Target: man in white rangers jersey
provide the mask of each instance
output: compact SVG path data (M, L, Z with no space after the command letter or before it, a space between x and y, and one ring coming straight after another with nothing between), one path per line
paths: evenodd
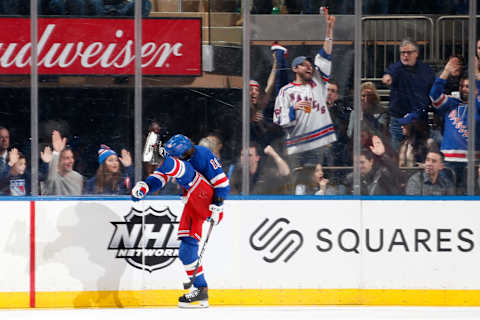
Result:
M332 37L335 17L329 15L325 8L326 36L323 46L315 57L314 68L311 59L304 56L296 57L292 63L292 69L295 74L295 80L281 88L275 102L273 121L284 128L287 134L285 144L288 155L296 155L289 158L296 165L302 165L308 162L322 162L322 147L336 141L336 136L333 124L326 104L327 94L327 85L331 69Z

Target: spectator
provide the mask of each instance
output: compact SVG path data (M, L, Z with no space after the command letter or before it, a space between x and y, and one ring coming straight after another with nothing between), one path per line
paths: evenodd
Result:
M267 156L262 158L260 155L260 145L254 142L250 142L249 151L249 171L250 177L249 181L250 185L250 194L273 194L286 193L286 189L288 185L290 173L290 168L283 158L282 159L275 149L270 146L264 147L264 154ZM244 162L243 150L237 168L233 173L231 181L232 194L237 194L241 193L242 176L242 172L241 168Z
M459 86L460 96L459 98L448 96L443 93L445 84L450 75L456 73L461 66L457 57L451 57L448 61L439 77L435 81L430 93L430 97L437 112L441 114L444 118L444 128L441 149L445 157L445 164L455 172L456 178L456 188L458 194L464 194L466 185L465 170L467 165L468 137L470 135L468 125L468 105L469 81L467 77L461 77ZM478 93L476 90L475 109L475 118L477 129L480 124L480 103L478 99ZM480 73L478 69L478 60L476 57L475 63L476 88L478 89L480 85ZM480 150L480 130L476 130L475 137L475 150Z
M457 60L458 64L458 68L452 71L452 72L448 78L446 83L444 87L444 93L448 95L453 95L451 96L459 97L460 94L458 90L459 90L459 86L460 78L463 76L465 63L463 56L457 55L453 55L446 60L453 59Z
M393 150L389 144L385 144L381 138L365 131L361 131L361 147L365 148L373 153L375 162L377 165L383 167L387 169L390 175L390 181L392 185L393 194L403 194L406 183L407 178L398 167L398 154Z
M8 150L10 146L10 134L8 129L0 126L0 174L4 171L9 161L8 154Z
M423 121L429 104L428 94L432 86L435 79L434 73L429 66L418 60L419 50L417 45L412 39L403 39L400 44L400 61L390 65L385 72L382 79L383 83L390 87L390 105L389 109L390 119L390 131L393 149L398 151L400 144L404 138L402 132L401 126L397 120L406 116L411 117Z
M47 177L45 195L82 195L84 178L81 174L73 170L75 162L74 154L72 150L66 146L67 139L61 137L60 131L54 130L52 133L52 140L53 152L48 145L41 154L41 159L46 163L48 163L48 175Z
M338 166L342 166L351 164L351 159L346 158L345 156L349 139L347 131L350 115L352 110L351 106L346 105L339 97L339 92L340 88L338 82L332 79L330 79L327 85L327 105L334 127L337 137L337 142L333 143L332 147L333 155L333 165Z
M223 146L222 140L219 135L214 133L211 133L201 139L200 140L198 144L207 147L220 161L221 159L221 150Z
M8 153L8 157L9 161L7 165L4 169L0 176L0 194L6 195L17 196L24 196L30 193L30 175L26 173L27 167L27 161L25 156L15 148L12 148Z
M344 190L343 186L337 186L330 182L330 180L325 177L323 167L322 165L318 163L313 167L308 166L304 168L300 178L297 180L295 188L295 194L298 195L308 194L313 195L331 195L344 194Z
M222 159L221 155L221 151L223 147L222 139L219 134L213 133L211 133L199 140L198 145L207 147L222 163L223 168L227 168L228 166L228 170L226 170L226 174L229 179L234 169L234 165L227 165Z
M262 94L262 91L260 85L257 81L251 80L249 84L250 94L250 138L264 146L271 144L276 139L280 138L283 134L282 129L272 122L271 118L266 121L265 116L266 109L272 97L276 95L281 86L282 86L288 82L288 75L286 69L286 61L287 49L276 43L271 47L273 59L272 69L268 78L266 86Z
M366 130L380 137L384 143L387 141L388 133L388 121L389 123L388 115L380 104L380 97L377 92L376 85L372 82L365 82L361 84L361 105L362 109L361 118L362 130ZM354 122L354 113L350 113L350 120L349 120L347 133L349 138L353 138Z
M132 159L130 154L126 149L122 149L121 153L121 157L118 157L116 152L112 150L106 145L102 145L98 151L98 160L99 166L97 170L96 175L87 180L84 190L84 194L95 194L126 195L130 193L131 186L131 182L133 178L133 172ZM123 166L124 170L123 174L120 166L120 162Z
M427 151L428 129L424 122L405 118L399 120L402 130L403 135L406 137L400 146L399 155L399 167L415 167L422 163L424 163Z
M427 154L424 166L424 170L416 173L409 178L406 191L406 195L434 195L438 196L445 195L455 195L455 187L453 183L446 174L441 174L441 172L444 167L444 154L437 149L431 149Z
M395 181L397 180L393 173L380 161L378 159L371 150L363 148L359 158L360 177L361 183L360 190L362 195L392 195L399 194L400 186ZM353 171L346 176L345 185L350 194L352 193L353 187Z
M306 163L324 163L325 146L336 141L336 137L332 121L326 105L327 95L327 85L331 67L332 39L335 21L335 17L328 15L328 9L325 13L326 31L326 38L323 46L315 58L315 71L312 67L312 61L304 56L297 56L292 63L292 69L295 74L295 81L282 87L276 99L273 119L275 123L281 126L285 129L287 137L285 144L290 163L292 167L302 166Z

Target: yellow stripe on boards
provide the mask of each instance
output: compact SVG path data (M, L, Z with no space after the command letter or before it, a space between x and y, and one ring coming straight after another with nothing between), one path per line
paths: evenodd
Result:
M30 296L29 292L0 292L0 308L29 308L30 306Z
M389 305L414 306L480 306L480 290L424 290L378 289L209 289L209 305L368 305L372 306ZM188 291L178 290L147 290L143 291L95 291L73 292L36 292L36 308L74 308L97 307L134 307L177 306L179 297ZM8 292L10 293L0 293L0 308L29 308L29 293Z

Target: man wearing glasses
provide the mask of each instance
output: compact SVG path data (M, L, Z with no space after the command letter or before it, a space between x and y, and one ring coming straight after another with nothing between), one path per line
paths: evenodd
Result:
M383 83L390 87L390 103L389 107L390 121L390 133L394 150L398 151L400 144L404 138L401 127L403 121L408 121L412 119L425 121L427 108L430 102L429 97L429 93L435 79L435 75L433 71L429 66L418 60L419 53L417 44L412 39L403 39L400 44L400 61L392 64L388 67L382 79Z

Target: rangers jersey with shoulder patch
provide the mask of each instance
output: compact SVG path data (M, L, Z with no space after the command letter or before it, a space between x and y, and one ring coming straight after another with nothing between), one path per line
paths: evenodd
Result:
M468 137L469 133L468 124L468 105L456 98L450 97L443 93L447 81L437 77L432 87L430 93L430 97L435 110L444 116L444 126L443 137L441 146L441 150L445 157L445 161L460 162L467 162L468 144ZM475 117L477 126L476 143L476 150L480 149L480 136L478 128L480 117L480 106L479 97L475 98L476 108ZM476 87L480 88L480 82L476 79ZM478 150L475 158L479 159L479 155Z
M214 189L214 194L216 198L226 199L230 191L229 179L223 171L222 166L220 162L214 154L207 148L203 146L194 145L195 151L192 157L188 161L193 167L197 171L205 177L210 183Z
M333 123L326 105L327 91L327 84L331 69L331 55L327 54L322 47L319 53L315 57L314 70L312 79L309 83L301 85L302 84L289 83L281 88L275 102L273 121L284 128L287 134L286 141L286 149L288 154L294 154L318 148L336 141L336 136ZM310 113L307 113L302 110L294 110L295 103L303 100L311 102L312 109Z

